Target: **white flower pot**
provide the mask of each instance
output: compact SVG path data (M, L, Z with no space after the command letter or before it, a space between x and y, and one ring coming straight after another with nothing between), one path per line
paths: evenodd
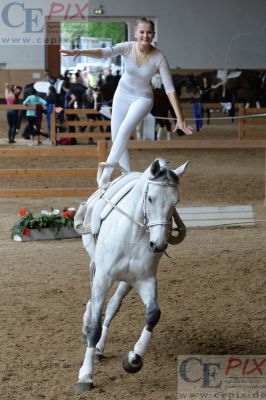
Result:
M41 230L35 229L31 229L30 232L29 237L24 235L21 237L17 235L14 236L14 240L17 241L22 241L43 240L52 240L59 239L76 238L81 236L72 228L73 229L69 229L66 227L61 227L56 235L54 230L53 231L48 228L42 228Z

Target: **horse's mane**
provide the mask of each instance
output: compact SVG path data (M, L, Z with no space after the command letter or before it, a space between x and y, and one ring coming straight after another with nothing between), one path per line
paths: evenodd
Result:
M174 173L174 171L169 168L165 167L164 167L160 169L160 171L153 177L149 179L152 181L156 181L173 184L178 185L179 181L179 177Z

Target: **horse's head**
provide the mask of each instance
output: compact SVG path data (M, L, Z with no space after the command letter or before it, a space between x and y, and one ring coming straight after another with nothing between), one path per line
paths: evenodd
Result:
M111 106L112 104L113 99L115 91L115 87L112 85L107 84L103 84L99 86L98 86L94 89L93 90L93 94L95 105L95 109L100 110L101 106L106 105Z
M185 88L188 93L193 93L194 95L197 91L197 86L194 75L193 74L183 75L179 75L173 75L173 82L178 96L181 96L181 91L184 86Z
M174 170L169 168L164 160L155 160L149 169L150 175L148 178L145 192L143 205L145 225L149 232L149 246L151 251L156 252L162 252L167 248L169 235L169 231L172 226L172 218L175 210L175 206L179 200L177 188L179 182L179 178L185 171L188 162L184 164L180 167Z

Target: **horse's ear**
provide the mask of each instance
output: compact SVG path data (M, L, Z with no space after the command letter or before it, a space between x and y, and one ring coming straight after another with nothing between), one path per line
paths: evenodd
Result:
M158 158L156 161L159 161L160 167L162 168L168 165L166 164L169 164L169 160L165 159Z
M160 171L160 162L159 160L155 160L152 164L150 170L150 171L153 176L156 176Z
M184 173L189 162L188 160L187 162L182 165L175 170L174 169L175 174L179 177Z

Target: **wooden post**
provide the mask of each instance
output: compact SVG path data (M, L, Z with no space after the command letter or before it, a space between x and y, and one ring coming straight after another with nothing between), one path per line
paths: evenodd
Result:
M245 116L245 109L243 104L239 104L239 136L239 140L241 140L245 135L245 119L243 118L241 118Z
M51 129L50 136L51 144L55 146L56 144L56 118L55 109L53 106L53 109L51 113Z
M266 146L265 149L265 179L264 177L265 181L265 195L264 202L264 206L266 206Z
M105 140L101 140L103 141L98 141L97 144L98 159L98 163L105 161L106 161L107 157L107 144Z

